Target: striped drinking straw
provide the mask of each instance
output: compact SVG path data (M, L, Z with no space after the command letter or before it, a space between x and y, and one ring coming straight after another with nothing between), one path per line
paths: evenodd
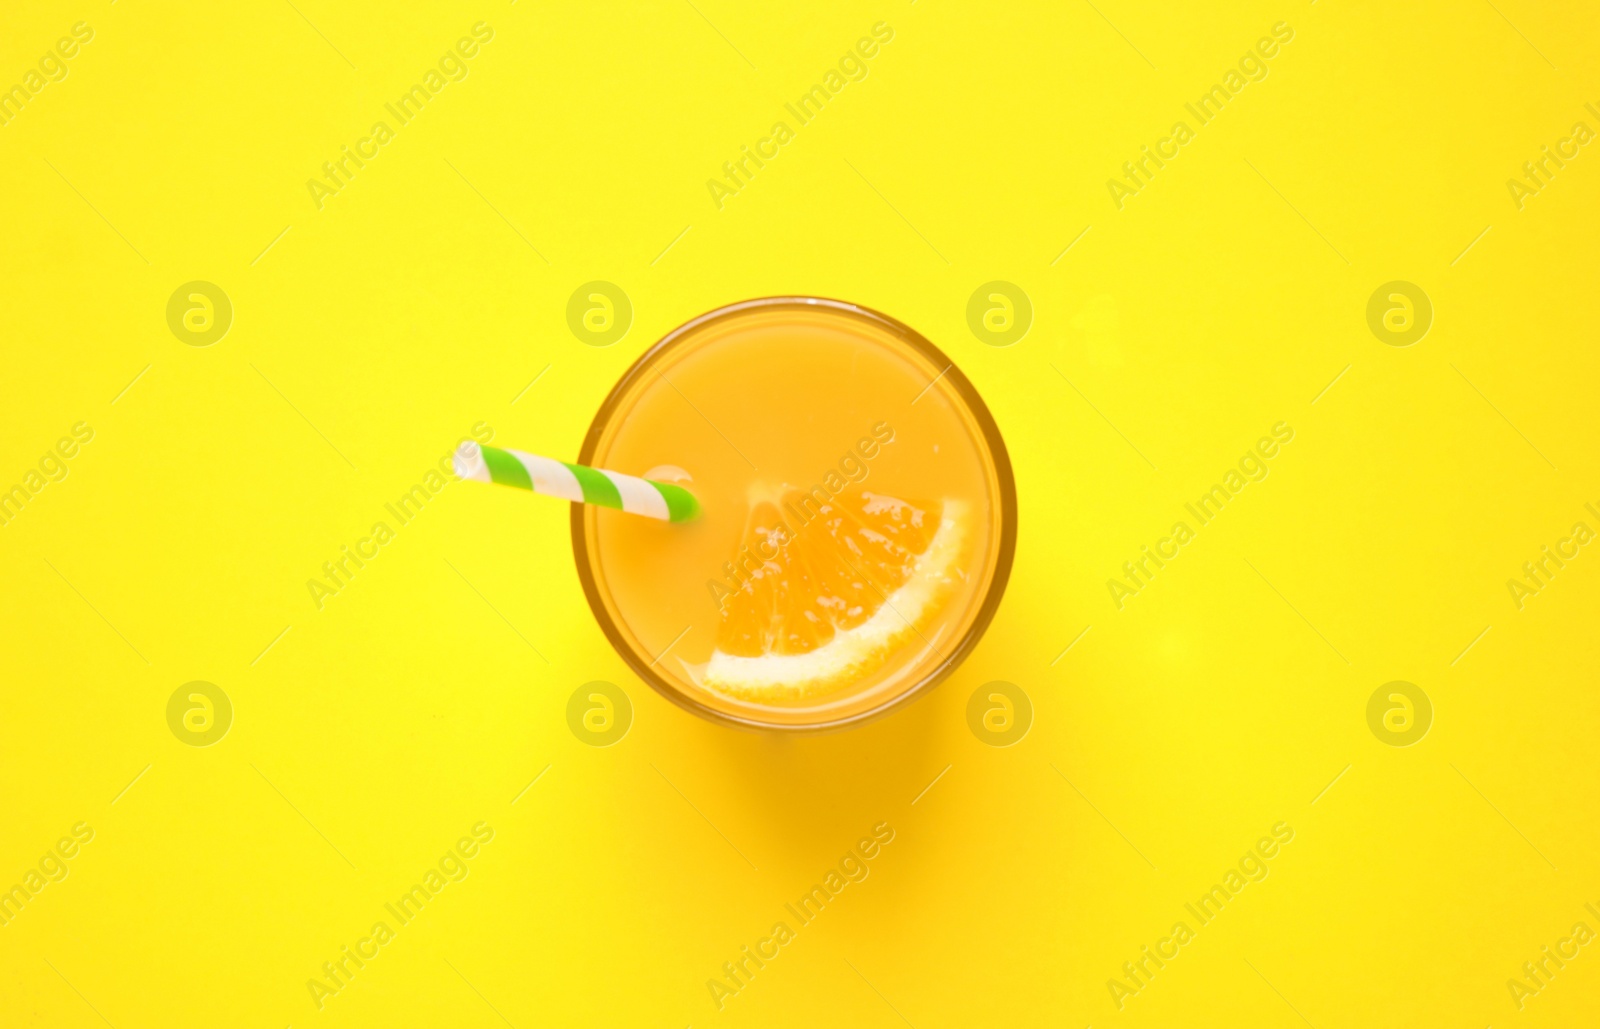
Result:
M468 441L459 446L454 456L454 470L462 479L498 483L572 501L598 505L671 522L685 522L700 514L699 503L689 491L679 486L564 462L519 451L484 446Z

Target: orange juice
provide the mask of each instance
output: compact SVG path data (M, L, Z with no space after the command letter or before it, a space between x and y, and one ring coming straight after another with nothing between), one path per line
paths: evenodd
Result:
M686 323L647 352L617 384L597 415L579 457L581 464L682 484L696 493L705 514L693 523L671 524L589 505L574 505L572 530L580 577L601 627L634 670L674 702L714 719L754 727L798 729L837 728L886 711L942 679L976 643L999 601L1010 567L1016 523L1014 486L1003 442L987 410L967 380L942 353L904 324L859 306L814 298L771 298L732 305Z

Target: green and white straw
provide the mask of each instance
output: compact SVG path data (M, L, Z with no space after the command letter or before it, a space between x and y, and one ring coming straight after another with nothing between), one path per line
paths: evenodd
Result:
M502 484L572 501L597 505L671 522L683 522L695 518L701 510L693 494L679 486L564 462L519 451L482 446L474 442L464 442L454 454L454 472L463 479Z

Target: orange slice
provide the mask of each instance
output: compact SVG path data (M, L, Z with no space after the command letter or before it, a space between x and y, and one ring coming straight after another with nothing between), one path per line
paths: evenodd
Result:
M725 568L735 586L722 598L721 621L715 649L701 679L707 687L741 699L761 701L801 700L841 689L878 669L902 646L910 645L933 620L962 579L961 560L966 533L966 510L959 501L908 501L870 491L837 494L825 502L791 489L776 503L767 498L753 502L742 546Z

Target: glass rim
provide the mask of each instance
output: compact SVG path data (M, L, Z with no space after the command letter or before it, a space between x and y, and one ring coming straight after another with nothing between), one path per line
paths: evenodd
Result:
M776 723L719 710L683 692L655 670L654 663L638 653L612 617L593 570L587 527L594 512L591 505L573 503L571 517L574 558L585 597L608 642L634 673L675 705L717 723L753 731L801 734L837 731L880 719L925 694L949 677L978 644L996 613L1008 583L1014 555L1018 518L1014 476L1005 443L990 411L970 381L944 352L907 324L871 308L841 300L807 296L771 296L731 303L700 315L670 331L635 360L612 387L596 413L580 448L578 463L593 467L600 440L625 396L667 354L706 326L756 311L824 309L873 323L944 371L936 381L948 382L978 427L992 463L999 492L998 544L992 576L976 613L963 634L936 665L911 686L875 706L841 718L806 724Z

